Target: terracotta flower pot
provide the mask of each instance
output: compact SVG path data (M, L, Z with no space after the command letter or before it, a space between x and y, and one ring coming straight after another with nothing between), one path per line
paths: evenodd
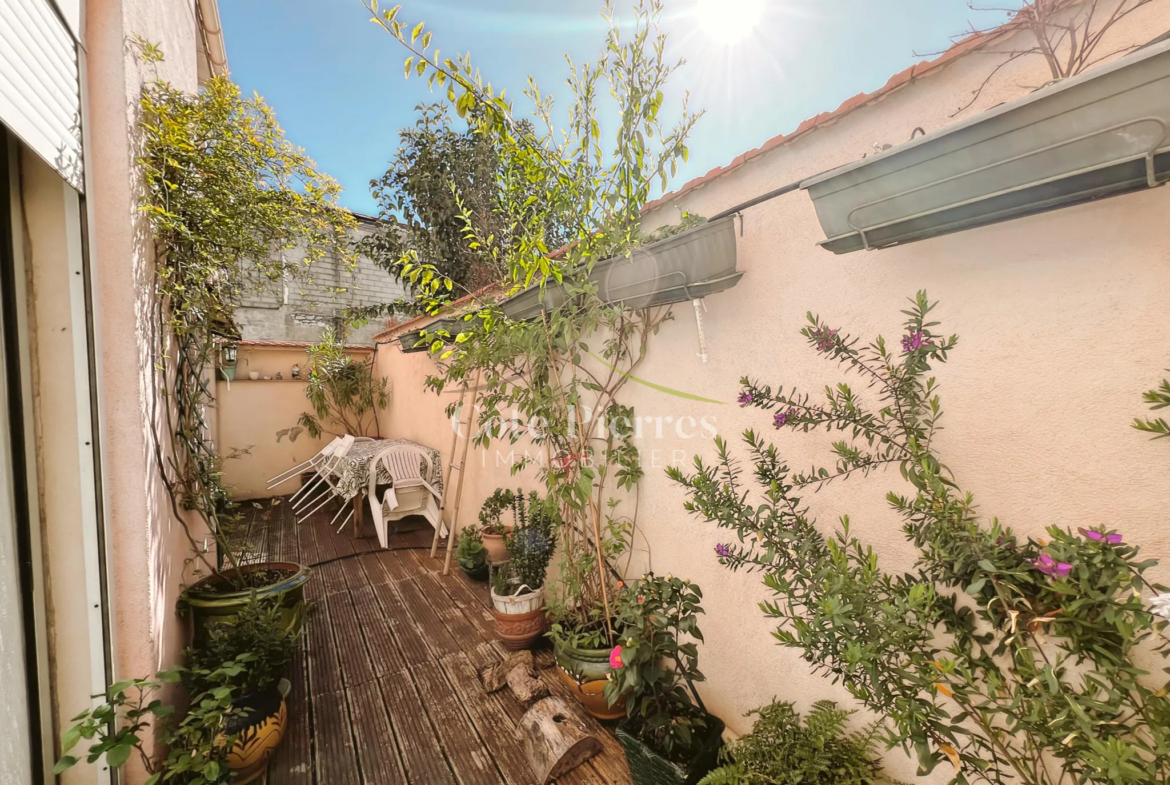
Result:
M624 694L611 708L604 693L605 686L609 682L604 679L578 682L576 678L558 664L557 671L560 679L568 688L573 695L593 717L602 720L616 720L626 717L626 697Z
M283 739L287 722L287 704L277 688L239 698L233 705L248 710L241 716L234 716L228 722L226 730L229 735L236 735L236 741L228 752L227 763L233 774L233 785L243 785L254 781L264 774L270 761Z
M481 534L484 547L487 553L489 563L494 564L500 564L509 560L509 556L505 547L503 535L487 534Z
M529 648L533 643L543 635L547 623L545 607L541 607L527 613L515 614L502 613L493 608L492 613L495 620L496 632L505 648L510 650L517 651Z

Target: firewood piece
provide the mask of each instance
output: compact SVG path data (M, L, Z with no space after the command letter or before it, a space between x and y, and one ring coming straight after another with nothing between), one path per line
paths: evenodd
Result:
M507 674L506 679L507 685L518 700L522 703L527 705L541 698L548 696L549 692L547 685L535 677L533 671L525 665L519 665Z
M587 727L577 712L559 697L551 697L540 700L523 715L516 729L518 739L538 782L545 785L602 752L603 748L601 741L588 733Z
M530 673L534 668L532 651L522 651L511 655L505 660L483 668L480 673L481 681L486 692L491 693L498 691L507 685L507 678L509 673L518 667L526 667Z

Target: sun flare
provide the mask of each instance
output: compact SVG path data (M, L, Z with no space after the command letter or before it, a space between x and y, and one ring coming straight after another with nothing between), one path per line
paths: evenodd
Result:
M723 44L734 44L749 36L761 19L767 0L696 0L693 13L702 31L716 41Z

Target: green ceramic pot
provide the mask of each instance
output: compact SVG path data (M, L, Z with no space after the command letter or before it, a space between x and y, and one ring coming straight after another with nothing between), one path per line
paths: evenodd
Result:
M615 734L625 753L631 774L633 785L694 785L718 765L718 756L722 743L722 736L725 726L722 720L707 714L708 729L706 734L696 741L694 753L686 765L681 766L664 758L625 730L626 722L618 724Z
M559 640L554 640L554 653L557 664L580 682L606 680L611 670L609 659L612 647L602 648L581 648L573 647Z
M235 576L235 570L230 570L207 577L190 586L184 594L184 600L189 610L189 640L197 647L204 639L208 628L213 625L233 622L237 615L253 598L279 597L286 628L293 633L299 631L304 610L304 586L311 576L310 568L295 563L287 562L269 562L243 566L239 570L245 574L267 571L281 572L280 579L259 588L236 591L212 590Z

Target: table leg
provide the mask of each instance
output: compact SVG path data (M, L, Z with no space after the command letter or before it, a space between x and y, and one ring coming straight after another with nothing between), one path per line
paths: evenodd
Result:
M359 539L365 536L364 529L364 513L366 493L360 490L353 498L354 512L354 516L353 539Z

